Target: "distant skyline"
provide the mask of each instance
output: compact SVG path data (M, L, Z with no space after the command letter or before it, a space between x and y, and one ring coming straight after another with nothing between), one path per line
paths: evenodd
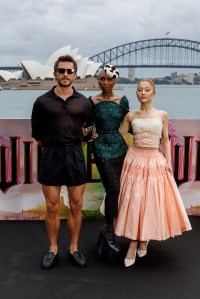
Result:
M173 68L153 68L155 69L142 68L144 69L140 68L141 69L137 68L135 72L135 77L140 78L145 76L146 77L150 76L150 77L154 78L158 78L166 76L171 76L171 73L177 72L177 75L183 74L194 73L199 73L200 71L200 69L191 69L185 68L187 69L179 68L181 69Z
M111 48L130 42L154 38L180 38L200 41L200 4L199 0L170 0L166 1L162 0L142 0L138 1L130 0L123 1L119 0L100 0L96 1L90 0L45 0L37 2L34 0L27 0L24 2L20 0L10 0L6 1L0 0L1 7L0 14L1 25L0 30L1 47L0 48L0 66L6 65L9 66L19 65L21 60L32 60L44 63L51 54L58 49L70 44L72 48L79 48L78 54L87 57L94 55ZM155 73L163 75L169 73L169 69L136 69L136 76L140 76L141 71L147 75Z

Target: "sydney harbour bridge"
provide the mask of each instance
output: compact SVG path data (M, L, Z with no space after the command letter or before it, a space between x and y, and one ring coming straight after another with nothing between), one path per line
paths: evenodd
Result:
M90 56L90 60L104 64L109 63L114 65L119 68L196 68L196 69L200 68L200 42L191 40L170 38L161 38L159 39L151 39L133 42L121 45L107 50L91 57Z
M184 39L168 38L159 38L155 39L150 39L132 42L117 46L92 56L89 59L95 62L102 63L102 65L109 63L114 65L119 68L189 68L200 69L200 42L191 40ZM23 69L19 66L14 67L10 66L11 67L0 67L0 69L8 70L13 71Z

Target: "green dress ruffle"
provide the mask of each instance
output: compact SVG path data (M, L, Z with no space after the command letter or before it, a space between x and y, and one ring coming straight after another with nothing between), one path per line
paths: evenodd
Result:
M121 99L119 104L113 101L104 101L100 102L94 106L94 119L96 130L98 134L98 138L94 139L92 142L92 151L96 156L104 158L112 159L120 156L124 154L128 148L126 143L123 137L118 131L121 123L124 117L129 111L129 103L127 98L124 95ZM91 100L91 96L89 99Z

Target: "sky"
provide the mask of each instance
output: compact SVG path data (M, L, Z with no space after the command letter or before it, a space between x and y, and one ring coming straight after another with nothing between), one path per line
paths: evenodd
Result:
M55 51L62 47L69 45L73 48L79 48L78 54L82 55L82 57L89 57L97 54L101 52L120 45L141 40L159 38L165 38L167 32L171 32L166 37L188 39L196 41L200 41L200 0L194 0L104 0L28 0L24 1L18 0L0 0L0 38L1 42L0 51L0 66L11 66L20 65L20 60L33 60L41 63L45 63L49 56ZM151 71L146 68L145 72ZM140 72L137 68L136 74ZM160 72L157 68L155 72Z

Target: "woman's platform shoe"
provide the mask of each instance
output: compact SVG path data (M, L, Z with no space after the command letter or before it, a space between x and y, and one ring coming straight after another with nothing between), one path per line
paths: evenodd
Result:
M105 240L106 227L104 227L100 233L96 246L96 252L97 256L101 256L103 252L105 246L105 242L106 238Z
M120 251L121 250L119 246L116 242L114 232L114 227L109 225L106 225L106 232L105 237L107 246L118 254Z
M116 258L121 250L119 246L116 242L114 236L114 230L113 226L105 225L101 232L100 233L96 246L96 252L97 256L101 257L107 261L115 261Z

